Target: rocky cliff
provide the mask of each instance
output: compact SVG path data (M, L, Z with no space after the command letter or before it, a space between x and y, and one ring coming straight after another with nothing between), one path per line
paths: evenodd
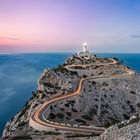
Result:
M127 139L127 137L135 137L136 134L138 138L139 129L140 95L139 93L140 89L140 78L138 73L132 70L128 67L123 65L117 59L107 58L99 58L95 56L90 57L81 57L74 55L65 61L64 65L60 65L54 69L45 69L41 77L38 81L38 89L33 92L33 96L25 105L21 111L16 115L7 123L3 132L3 137L9 137L13 138L18 137L23 139L25 137L31 139L40 138L49 139L72 139L73 137L79 139L93 139L102 140L121 139L119 140ZM57 130L54 132L49 131L47 132L42 132L35 130L29 126L29 120L34 111L39 107L45 102L57 97L63 96L76 91L78 84L81 78L91 77L83 83L82 88L80 95L71 97L65 100L59 101L51 104L50 109L50 113L45 117L48 119L55 122L62 123L66 123L74 125L82 126L101 126L107 128L105 132L100 136L96 136L93 134L88 135L79 133L68 132Z

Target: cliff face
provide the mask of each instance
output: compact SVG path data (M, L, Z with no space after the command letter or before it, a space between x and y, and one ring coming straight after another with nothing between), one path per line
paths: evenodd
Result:
M59 66L56 68L51 70L49 69L45 69L41 77L38 81L38 88L33 94L32 98L25 104L24 108L7 123L3 132L3 137L8 136L23 136L23 135L32 137L38 135L40 138L43 134L46 137L54 134L55 138L60 136L61 139L66 139L68 133L60 132L56 131L55 133L49 132L40 132L34 129L29 126L29 120L34 111L39 107L45 102L57 97L65 95L75 92L77 89L80 79L90 77L90 78L83 82L81 91L79 95L71 97L65 100L58 101L52 104L51 103L50 112L45 118L55 122L73 124L73 125L100 126L108 128L100 137L93 137L89 139L105 140L118 139L124 138L122 132L125 134L131 133L134 128L137 132L137 128L139 127L139 117L138 115L140 111L140 93L139 95L140 87L140 78L139 74L133 71L129 68L121 64L118 60L107 58L100 58L96 57L88 58L79 57L76 55L66 60L63 66ZM134 117L131 116L136 116L136 120ZM79 137L78 139L83 139ZM119 122L124 121L121 123Z
M41 77L38 82L38 89L31 94L33 94L29 101L28 100L22 110L15 115L6 125L3 132L3 137L7 136L26 135L30 135L30 133L36 134L36 131L32 129L29 125L29 120L32 113L42 104L47 100L56 96L61 96L67 92L73 91L77 87L78 81L76 78L77 76L72 74L68 72L67 75L59 71L59 68L56 73L56 70L53 70L45 69Z
M128 120L123 121L110 127L99 137L94 139L95 140L139 140L140 136L140 116L138 115L134 116L133 116Z
M112 78L106 78L95 80L89 80L84 83L83 86L84 87L82 92L79 96L71 98L62 102L55 103L53 106L52 112L49 116L51 120L52 113L54 117L55 116L56 116L55 121L61 122L64 120L63 119L58 117L58 114L63 114L63 118L65 118L65 121L70 122L74 124L91 125L91 124L97 126L103 126L107 127L126 119L128 119L132 116L140 112L140 97L138 91L140 90L139 83L139 76L136 74L132 76Z

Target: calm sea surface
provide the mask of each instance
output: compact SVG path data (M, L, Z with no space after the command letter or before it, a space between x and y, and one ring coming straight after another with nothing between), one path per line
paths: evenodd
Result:
M32 95L32 91L36 90L37 86L37 81L45 68L49 67L52 68L58 65L63 63L67 57L71 56L73 54L67 53L48 53L44 54L4 54L0 55L0 135L6 122L18 112L23 107L26 102ZM106 57L115 57L121 60L126 65L127 65L137 71L140 72L140 54L97 54L97 56Z

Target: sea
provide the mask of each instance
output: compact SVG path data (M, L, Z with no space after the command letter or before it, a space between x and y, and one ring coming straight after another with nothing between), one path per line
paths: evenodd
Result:
M37 81L40 77L45 68L53 68L57 66L59 64L63 64L66 59L70 56L74 54L75 53L35 53L29 54L0 54L0 136L7 121L9 121L15 114L21 110L27 101L32 95L32 91L35 91L37 88ZM140 54L136 54L114 53L97 53L96 55L100 57L114 57L119 59L123 64L128 66L138 72L140 72Z

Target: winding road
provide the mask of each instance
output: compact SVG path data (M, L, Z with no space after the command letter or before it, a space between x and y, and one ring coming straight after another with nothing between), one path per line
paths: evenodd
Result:
M68 69L75 67L85 67L86 65L86 67L95 65L95 64L88 64L84 65L76 64L71 64L73 65L68 65L64 67ZM119 63L115 60L111 58L108 58L113 62L107 63L103 63L105 64L100 63L96 63L97 66L98 65L106 65L115 64Z
M103 127L83 126L73 125L69 124L54 122L47 120L44 116L45 112L49 109L50 105L57 101L60 101L68 98L74 96L79 95L81 93L82 89L83 82L90 79L94 79L105 78L110 77L107 75L103 75L105 76L94 76L81 79L78 86L76 91L73 93L68 93L70 94L60 96L45 102L45 103L39 106L31 116L29 121L29 125L35 129L35 130L44 131L55 131L53 130L58 129L66 131L84 132L85 132L100 134L102 133L107 129ZM122 74L121 76L123 75L127 75L135 73L134 72L130 70L127 74ZM113 62L109 63L110 64L114 64L119 63L116 60L112 59ZM117 75L110 75L113 77L117 77ZM67 66L66 68L68 69L69 67ZM118 75L120 76L120 74Z

